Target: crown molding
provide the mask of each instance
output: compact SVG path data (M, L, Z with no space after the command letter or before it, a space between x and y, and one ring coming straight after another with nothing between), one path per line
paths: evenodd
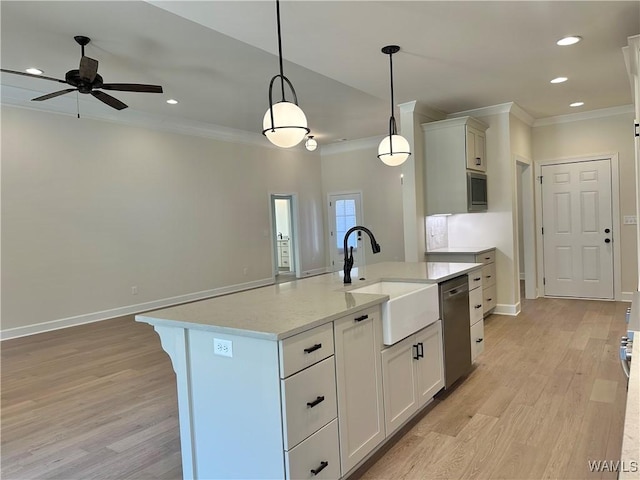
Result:
M246 144L269 148L279 148L272 144L260 133L245 131L208 123L183 119L175 120L169 117L150 114L130 109L117 112L110 109L101 108L101 104L84 100L80 100L80 106L81 118L108 122L123 125L146 128L159 131L213 139L229 142ZM58 97L56 101L39 103L37 108L30 105L30 99L38 92L11 86L2 86L1 105L28 110L76 117L78 108L75 97Z
M418 102L414 100L409 102L402 103L398 105L401 113L415 113L427 118L431 121L435 121L442 120L447 118L447 114L435 108Z
M448 115L448 118L455 118L463 116L481 117L509 113L521 120L526 124L531 127L534 125L535 119L519 105L514 102L508 102L506 103L458 112Z
M374 157L377 153L377 148L384 135L374 137L370 137L348 141L324 145L320 146L321 154L322 156L367 149L373 149Z
M630 104L628 105L620 106L588 111L538 119L534 121L533 127L543 126L573 122L606 117L621 115L629 113L634 113L634 106Z

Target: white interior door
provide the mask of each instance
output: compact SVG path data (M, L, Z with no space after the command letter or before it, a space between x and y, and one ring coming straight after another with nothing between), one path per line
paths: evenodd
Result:
M349 193L347 194L329 194L329 215L330 235L329 239L330 243L331 271L338 271L342 269L344 264L344 235L351 227L362 224L361 193ZM364 250L362 240L362 232L358 231L351 234L348 241L348 247L353 247L354 268L364 264Z
M613 258L611 176L611 163L609 159L542 166L542 211L545 295L574 297L611 299L614 295L613 280Z

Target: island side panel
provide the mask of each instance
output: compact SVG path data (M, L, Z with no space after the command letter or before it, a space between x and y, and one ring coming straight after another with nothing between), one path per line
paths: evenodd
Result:
M191 420L194 450L194 479L234 479L285 478L281 410L280 386L277 342L268 340L189 329L188 334L188 344L191 390ZM214 339L228 340L232 342L232 358L214 354Z
M154 325L154 329L160 337L162 347L171 359L173 368L176 374L176 381L178 404L183 479L194 479L194 463L190 403L190 391L191 391L188 365L187 342L187 330L184 328Z

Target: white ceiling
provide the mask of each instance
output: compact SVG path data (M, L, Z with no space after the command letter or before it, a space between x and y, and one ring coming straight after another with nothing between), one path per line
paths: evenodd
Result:
M402 50L394 56L395 104L414 100L447 113L451 113L514 101L535 118L540 118L630 104L633 100L621 50L630 35L640 34L640 1L494 1L315 1L301 0L281 2L284 72L293 83L312 130L321 144L386 134L389 115L389 62L379 49L388 44L399 44ZM43 102L32 102L28 99L64 88L63 84L2 73L2 103L75 114L79 106L81 113L127 122L138 117L202 128L212 126L258 133L268 104L268 83L278 73L275 1L75 1L1 1L1 68L19 70L36 65L48 76L62 78L67 70L78 68L80 49L72 37L81 34L92 38L85 54L100 61L99 72L106 82L162 84L165 94L110 92L131 107L118 112L89 96L70 94ZM557 47L555 41L568 34L579 34L585 39L575 46ZM548 81L560 75L570 77L567 83L552 85ZM569 102L584 100L584 107L570 109ZM165 99L178 98L179 105L166 105Z

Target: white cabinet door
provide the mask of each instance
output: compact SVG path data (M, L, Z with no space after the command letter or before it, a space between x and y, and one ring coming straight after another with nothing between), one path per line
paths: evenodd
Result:
M382 351L382 367L384 399L385 427L387 436L399 427L418 410L418 398L416 372L414 364L418 357L418 346L415 340L415 334Z
M416 367L417 389L418 394L419 406L423 405L428 401L439 391L444 387L444 374L442 340L442 330L441 321L439 320L426 328L415 334L418 350L419 360L415 362Z
M338 319L334 323L336 374L338 401L338 413L342 474L344 476L385 438L381 365L382 328L379 307Z
M486 171L485 145L485 134L482 132L471 127L467 127L466 132L466 165L468 169L476 170L484 172Z

